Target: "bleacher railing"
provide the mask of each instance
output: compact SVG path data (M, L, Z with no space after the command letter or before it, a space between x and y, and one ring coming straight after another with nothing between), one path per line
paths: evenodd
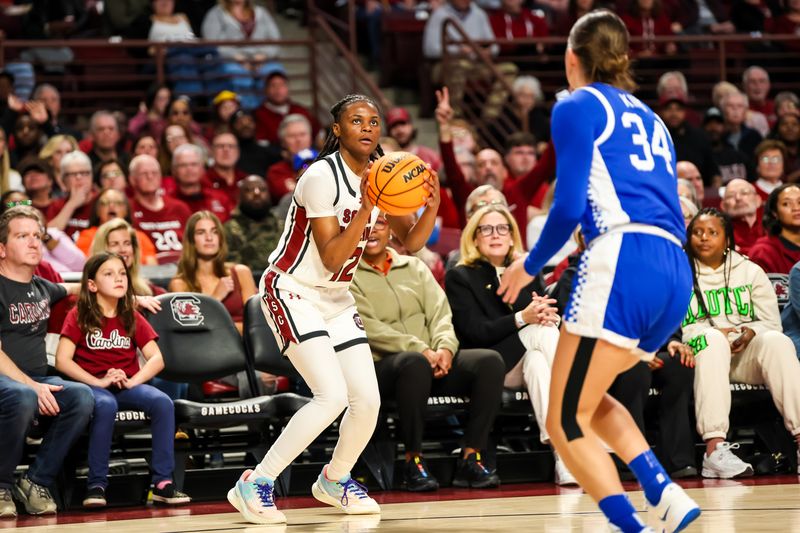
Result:
M309 1L309 38L295 39L238 41L204 40L181 42L153 42L146 40L116 39L35 40L0 40L0 69L9 64L19 62L19 55L23 50L35 48L69 48L75 57L71 62L59 65L34 64L36 84L49 83L61 90L63 116L72 121L102 108L123 111L129 118L136 114L148 88L153 83L180 83L195 89L180 92L196 98L195 113L202 114L208 110L211 100L225 81L248 76L254 78L256 74L230 73L221 68L232 61L217 54L202 52L220 47L279 46L282 53L274 60L283 65L290 77L292 99L310 107L323 124L329 122L328 107L348 92L358 91L369 95L385 106L389 102L337 32L332 29L329 19ZM262 99L260 84L239 83L235 85L253 92L250 101Z
M661 54L633 58L633 66L638 86L637 96L653 107L657 105L656 85L661 74L668 71L680 71L686 76L689 87L689 105L701 112L712 105L711 90L718 81L729 81L740 87L744 70L751 65L760 65L770 73L773 94L785 90L797 91L800 86L800 35L789 35L737 34L657 37L646 40L640 37L630 39L633 47L646 42L658 46L674 42L680 51L672 55ZM484 64L491 77L476 83L471 82L466 84L464 100L467 104L458 110L464 118L471 122L486 145L502 150L505 136L519 127L519 120L509 99L499 116L489 123L481 117L481 109L473 103L484 101L488 88L495 83L503 83L509 92L511 88L496 66L502 62L512 62L519 67L519 75L534 75L540 80L547 101L536 105L553 106L553 95L567 86L563 65L563 52L566 46L566 37L480 41L470 39L457 21L450 19L445 22L442 34L442 80L446 85L452 74L452 65L459 56L450 52L450 45L464 45L472 51L472 61ZM501 54L491 57L477 53L478 48L493 44L501 45ZM503 53L502 49L511 46L517 50L542 48L542 52L521 54ZM452 37L448 28L453 28L457 37Z
M357 56L352 52L356 45L355 41L349 43L349 50L332 26L341 22L323 13L312 9L311 14L316 14L313 37L316 43L329 42L334 46L317 46L315 50L318 64L317 75L318 97L321 104L327 109L343 96L345 91L369 95L377 101L383 109L391 108L391 103L361 64ZM354 39L355 32L349 32L351 39Z

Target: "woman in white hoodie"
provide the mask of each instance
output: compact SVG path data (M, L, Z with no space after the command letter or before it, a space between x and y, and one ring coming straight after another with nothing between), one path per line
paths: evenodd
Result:
M731 450L739 447L726 441L731 403L730 383L766 384L787 428L800 445L800 367L793 343L782 331L776 295L768 278L760 267L735 251L732 226L729 217L715 209L702 209L687 227L687 250L693 271L694 288L688 312L682 325L683 341L693 348L696 360L694 388L697 429L706 443L702 473L703 477L730 478L753 474L752 466L739 459Z

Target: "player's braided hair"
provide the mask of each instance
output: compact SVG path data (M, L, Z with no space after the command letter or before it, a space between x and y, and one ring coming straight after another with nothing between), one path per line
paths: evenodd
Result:
M330 112L336 124L340 121L342 113L352 104L361 102L365 102L376 108L380 114L380 109L374 100L367 96L362 94L349 94L343 98L331 107ZM320 160L329 155L339 150L339 138L333 133L333 129L329 127L323 147L315 161ZM375 151L371 155L369 159L373 161L384 155L382 147L378 144Z
M692 247L691 242L691 237L693 233L695 224L699 217L706 215L715 217L719 219L723 227L725 233L726 245L723 257L724 268L723 274L725 293L725 298L728 299L730 273L732 266L731 251L735 251L735 241L732 222L729 216L715 208L702 208L693 218L687 227L687 237L685 250L690 260L690 264L692 271L693 285L693 289L697 299L700 310L705 314L711 326L716 327L713 319L708 311L707 305L700 289L697 271L698 269L697 263L699 260ZM728 306L722 306L726 316L730 322L733 322L725 309Z

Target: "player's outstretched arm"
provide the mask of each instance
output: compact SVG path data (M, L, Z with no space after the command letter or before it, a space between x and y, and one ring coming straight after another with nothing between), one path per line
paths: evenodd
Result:
M583 92L558 103L554 109L552 124L552 136L556 155L557 179L554 200L540 238L531 250L525 263L525 269L529 275L535 275L558 250L566 243L577 226L586 209L588 195L589 179L594 152L594 144L599 132L603 130L606 120L606 111L595 97Z

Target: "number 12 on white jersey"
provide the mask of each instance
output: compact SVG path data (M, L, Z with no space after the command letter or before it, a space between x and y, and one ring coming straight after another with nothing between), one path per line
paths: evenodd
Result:
M630 154L630 161L634 168L641 171L652 171L655 167L654 155L663 158L668 172L673 176L672 161L672 156L669 149L668 136L662 123L658 120L654 120L653 134L652 139L648 139L642 118L638 114L631 112L624 112L621 117L622 125L626 128L635 130L632 134L632 140L633 144L640 147L643 153L643 158L636 154Z

